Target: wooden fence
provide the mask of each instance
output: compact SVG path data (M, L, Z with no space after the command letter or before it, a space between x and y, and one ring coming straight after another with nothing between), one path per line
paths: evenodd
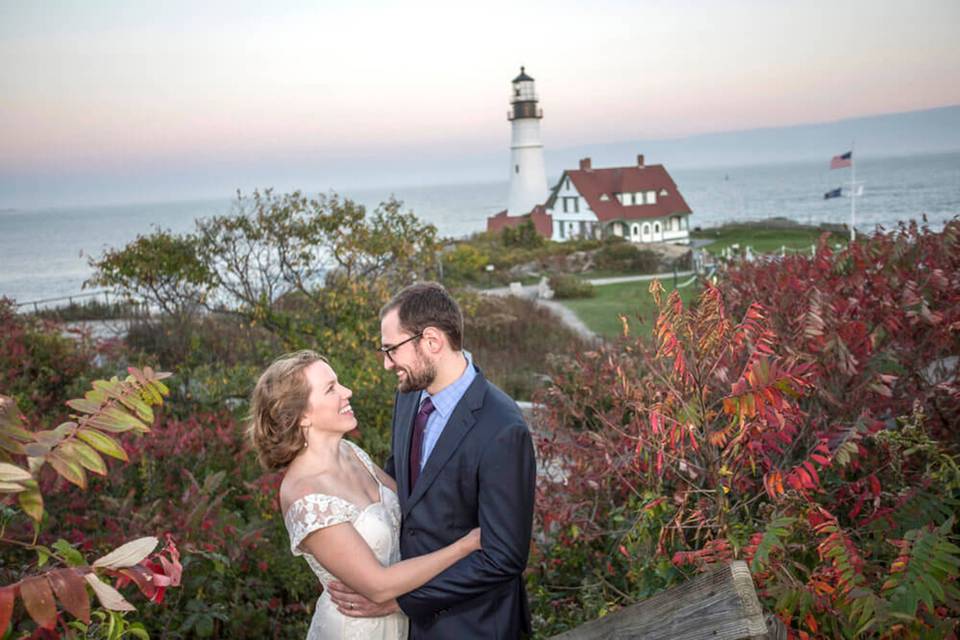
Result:
M606 616L556 636L551 640L622 640L633 639L656 640L676 639L691 640L730 640L753 639L786 640L786 629L775 616L765 615L760 605L748 567L744 561L733 561L641 602L625 607Z

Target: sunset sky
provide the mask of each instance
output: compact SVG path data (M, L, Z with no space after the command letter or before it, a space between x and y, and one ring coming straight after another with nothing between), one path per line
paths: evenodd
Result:
M960 103L960 4L957 0L768 2L673 1L515 2L175 2L0 0L0 208L93 202L228 196L234 189L268 185L311 188L465 180L472 166L480 180L500 177L487 166L502 152L505 180L510 136L506 115L510 81L522 63L536 80L544 111L544 142L554 148L616 141L681 137L693 134L817 122Z

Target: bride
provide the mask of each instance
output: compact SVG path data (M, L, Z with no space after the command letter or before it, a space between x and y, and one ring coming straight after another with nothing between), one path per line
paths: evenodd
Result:
M280 490L280 501L293 555L303 555L325 589L317 602L307 639L356 638L379 640L402 640L407 638L408 622L401 612L377 618L351 618L340 613L330 598L327 586L334 578L378 604L419 587L462 558L480 549L480 530L475 529L455 543L430 554L400 561L399 542L400 511L395 482L373 463L362 449L342 437L357 426L349 401L353 393L339 382L335 373L323 357L313 351L302 351L279 358L262 374L252 394L250 436L260 462L267 470L285 470Z

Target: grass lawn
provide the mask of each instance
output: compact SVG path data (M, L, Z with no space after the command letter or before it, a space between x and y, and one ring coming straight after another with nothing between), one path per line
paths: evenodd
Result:
M799 249L808 250L819 238L823 231L815 227L781 228L762 228L757 225L744 226L736 225L727 226L692 232L691 237L714 240L704 248L715 255L720 253L723 249L733 244L739 244L741 249L749 245L755 253L765 253L778 252L782 246L795 250ZM830 242L846 244L847 236L833 232Z
M572 310L593 331L607 338L613 338L621 334L622 327L618 316L622 314L628 317L631 335L651 334L656 320L656 309L653 298L649 292L650 282L630 282L593 287L596 295L592 298L564 300L559 301ZM698 296L699 289L694 284L679 290L685 305ZM673 288L672 275L667 275L661 280L667 295Z

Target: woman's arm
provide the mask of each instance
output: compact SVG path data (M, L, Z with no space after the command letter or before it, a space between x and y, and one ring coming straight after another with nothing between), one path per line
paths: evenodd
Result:
M375 603L383 603L419 587L461 559L480 549L480 529L475 529L454 543L434 552L413 558L385 567L379 562L366 542L351 524L347 522L317 530L301 542L301 548L313 555L320 564L344 584Z

